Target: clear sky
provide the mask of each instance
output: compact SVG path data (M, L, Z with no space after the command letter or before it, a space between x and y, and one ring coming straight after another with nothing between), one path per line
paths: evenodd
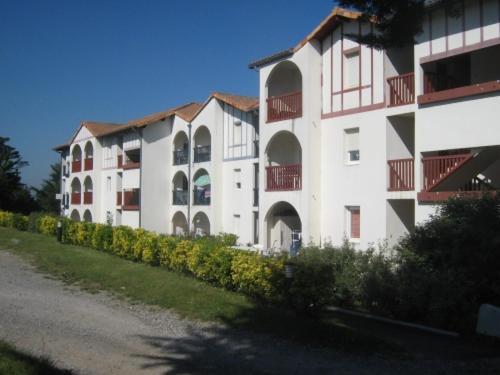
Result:
M210 1L186 0L114 0L0 0L0 136L9 136L12 144L31 165L22 171L23 182L36 187L48 175L49 165L59 159L51 147L67 141L83 119L120 123L190 101L203 101L213 91L222 91L245 95L258 95L258 74L248 69L249 62L295 45L325 17L333 6L333 0L214 0Z

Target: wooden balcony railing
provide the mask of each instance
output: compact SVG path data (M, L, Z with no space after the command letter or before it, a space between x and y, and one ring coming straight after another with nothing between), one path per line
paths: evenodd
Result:
M137 169L140 168L140 162L132 162L128 161L127 163L123 164L122 168L125 170L133 169Z
M302 190L302 164L295 164L294 165L272 166L266 167L266 173L267 177L266 184L266 191L281 191Z
M131 189L133 190L124 191L123 194L123 209L126 210L139 210L140 193L140 189Z
M79 192L75 192L71 193L71 204L74 205L80 205L81 203L81 193Z
M187 205L188 197L188 191L186 190L174 190L173 193L173 205Z
M82 164L81 160L74 160L76 161L72 161L72 169L71 167L72 173L78 172L81 172L82 168Z
M91 192L84 192L83 195L83 204L92 204L93 202L93 193Z
M473 156L473 154L461 154L445 156L424 157L422 158L423 168L423 191L429 191L438 184L455 171Z
M93 169L93 159L91 158L88 158L84 159L84 169L85 171L89 171Z
M122 201L123 203L122 196L122 192L120 191L118 191L116 197L116 205L120 207L122 206Z
M298 118L302 116L302 92L296 92L267 98L267 122L273 122L280 121L288 119Z
M415 102L415 84L414 73L412 72L389 78L387 80L389 88L389 107L402 105L411 104Z
M117 160L117 168L123 168L123 155L118 155Z
M414 190L414 158L408 159L402 159L390 160L388 161L389 173L389 184L388 191L410 191Z

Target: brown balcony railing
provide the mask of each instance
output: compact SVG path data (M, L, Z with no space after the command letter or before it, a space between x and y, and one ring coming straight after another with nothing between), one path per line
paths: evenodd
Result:
M84 192L83 195L83 204L92 204L93 202L93 193L91 192Z
M117 160L117 168L123 168L123 155L118 155Z
M388 191L410 191L414 190L414 158L408 159L388 160L389 174L389 184Z
M387 80L389 88L389 106L398 106L403 105L410 104L415 102L415 84L414 73L412 72L389 78Z
M302 92L296 92L267 98L267 122L272 122L284 120L289 119L298 118L302 116Z
M120 190L118 193L117 191L116 201L116 205L118 206L122 206L122 193Z
M266 191L279 191L302 190L302 164L293 164L295 165L272 166L266 167L266 173L267 177L266 184Z
M81 193L79 192L73 192L71 195L71 204L73 205L77 205L81 204Z
M123 194L123 209L126 210L139 210L140 190L138 189L132 189L134 190L124 191Z
M423 168L423 190L429 191L438 184L455 171L473 156L473 154L461 154L445 156L424 157L422 158Z
M81 160L74 160L76 161L72 161L72 169L71 167L72 173L78 172L81 172L82 168L82 164Z
M92 170L93 168L93 159L91 158L86 158L88 159L84 159L84 170L87 171Z
M122 167L124 170L135 169L140 168L140 162L132 162L128 161L130 162L124 163Z

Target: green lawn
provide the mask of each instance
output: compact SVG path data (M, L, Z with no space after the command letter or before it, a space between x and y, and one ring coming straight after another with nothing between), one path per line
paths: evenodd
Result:
M10 345L0 340L0 375L48 375L71 374L71 371L60 370L52 366L52 365L48 360L34 357L30 355L20 352Z
M0 249L7 249L32 263L41 271L50 274L71 284L77 284L81 287L92 292L103 290L114 293L117 297L125 297L129 300L171 309L181 316L190 319L221 322L230 327L267 333L279 337L298 341L302 343L312 343L331 347L355 354L402 354L400 347L371 335L366 334L337 323L331 319L314 319L299 317L289 311L260 305L243 295L221 289L187 276L172 272L160 267L153 267L133 262L88 248L59 244L51 237L4 228L0 228Z

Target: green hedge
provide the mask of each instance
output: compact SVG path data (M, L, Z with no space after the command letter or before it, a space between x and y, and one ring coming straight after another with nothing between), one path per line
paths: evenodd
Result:
M391 251L385 246L357 252L347 241L342 247L327 246L302 248L297 256L289 260L286 256L264 257L256 253L231 248L236 242L237 236L226 234L198 239L160 235L142 229L78 222L34 213L29 217L0 211L0 226L32 231L55 236L58 220L62 221L64 243L86 246L117 255L130 260L189 274L199 279L224 288L241 292L266 303L285 303L302 312L313 313L328 305L333 305L367 311L393 318L417 322L468 333L474 329L479 307L482 303L500 304L500 194L479 199L455 198L443 205L440 211L424 224L417 227L414 233L404 237ZM292 280L284 278L286 265L293 267L294 273Z

